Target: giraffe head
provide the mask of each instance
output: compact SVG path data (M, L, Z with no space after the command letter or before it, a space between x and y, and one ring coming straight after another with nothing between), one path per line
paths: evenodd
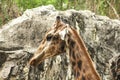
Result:
M64 39L66 30L65 27L66 29L66 24L62 23L62 22L59 16L57 17L56 18L56 24L55 22L54 27L51 27L53 28L49 30L45 35L45 36L42 41L39 47L34 55L30 61L30 65L35 66L36 66L41 63L41 62L47 58L54 57L52 56L58 55L67 51L65 51L66 44Z

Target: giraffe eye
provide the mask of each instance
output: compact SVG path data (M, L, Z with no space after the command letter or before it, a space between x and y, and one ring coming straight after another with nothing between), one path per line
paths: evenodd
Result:
M52 39L52 35L50 34L48 34L46 38L47 41L50 41Z

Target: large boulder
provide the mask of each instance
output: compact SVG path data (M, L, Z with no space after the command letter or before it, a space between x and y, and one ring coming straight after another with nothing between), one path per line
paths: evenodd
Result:
M23 15L17 18L12 20L8 23L4 25L0 31L0 80L5 80L3 79L12 80L74 80L74 77L72 72L70 63L68 59L67 54L62 54L49 59L47 59L37 67L36 68L29 66L28 62L36 50L40 43L40 42L44 36L45 33L54 23L56 16L61 16L63 21L72 26L79 32L83 39L87 47L91 57L94 62L96 66L96 68L100 75L102 79L103 80L111 80L113 79L111 75L110 69L110 65L109 60L116 55L120 54L120 21L118 20L112 20L105 16L96 15L96 14L90 11L86 10L82 10L78 11L74 10L59 11L55 9L52 5L47 5L49 6L43 6L31 9L26 10Z

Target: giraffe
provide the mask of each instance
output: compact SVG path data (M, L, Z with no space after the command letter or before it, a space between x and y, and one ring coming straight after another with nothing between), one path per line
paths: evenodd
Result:
M59 15L58 17L57 15L55 23L51 29L47 31L47 34L46 32L45 36L41 42L40 45L37 50L33 57L31 59L29 63L32 66L36 66L46 59L47 58L48 58L58 55L62 53L67 53L69 55L70 61L72 68L72 70L74 74L75 80L101 80L100 76L99 75L94 67L92 60L88 52L82 39L75 29L68 25L63 22L62 21Z

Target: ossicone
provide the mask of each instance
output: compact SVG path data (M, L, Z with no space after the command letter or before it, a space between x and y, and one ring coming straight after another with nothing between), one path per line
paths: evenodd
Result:
M60 21L61 19L60 15L59 17L58 15L56 18L56 21Z

